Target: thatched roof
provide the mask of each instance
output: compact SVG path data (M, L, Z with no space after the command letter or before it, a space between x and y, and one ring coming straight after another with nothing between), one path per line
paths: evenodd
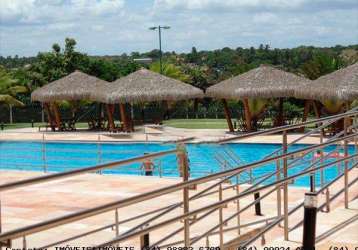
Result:
M288 72L283 71L267 65L261 65L261 66L242 74L226 80L208 88L206 92L207 96L217 98L231 99L250 98L266 98L289 97L293 97L295 88L301 86L305 83L311 81L307 79Z
M125 77L119 79L102 87L92 98L100 102L113 104L118 103L134 103L152 101L159 101L163 100L174 101L198 98L202 98L204 95L202 90L182 82L162 75L145 69L141 69Z
M34 101L46 102L66 100L77 100L90 99L92 92L96 93L99 87L108 83L108 82L102 80L79 71L75 71L67 76L46 85L33 91L30 98Z
M309 84L303 88L300 88L295 91L295 96L298 98L320 100L331 100L350 101L358 98L358 62L352 65L342 69L336 71L332 73L321 77Z

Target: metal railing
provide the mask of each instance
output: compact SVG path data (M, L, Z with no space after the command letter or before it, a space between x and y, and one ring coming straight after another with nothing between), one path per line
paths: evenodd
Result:
M184 181L180 183L121 200L105 204L78 212L13 230L0 233L0 242L5 244L14 239L23 237L73 222L99 215L109 211L115 211L118 216L118 209L122 208L178 191L182 191L184 195L184 201L119 222L117 215L115 223L86 233L85 236L112 226L116 227L116 238L98 246L105 246L122 242L131 238L143 235L176 222L183 220L184 226L176 230L176 233L184 230L184 245L189 246L219 229L218 233L220 237L220 246L223 246L224 225L227 221L223 219L223 207L232 202L236 202L238 212L228 218L238 218L238 230L240 234L240 225L239 214L261 201L274 191L281 193L281 188L285 189L283 198L284 208L283 215L278 211L277 221L285 220L284 226L285 238L288 237L288 186L289 182L303 176L312 174L342 162L345 163L343 177L345 178L344 189L345 197L348 202L348 174L350 161L354 161L353 168L358 154L348 155L348 141L357 138L357 133L348 134L348 130L356 127L346 124L342 137L331 139L325 142L294 151L288 151L287 131L309 124L315 123L319 124L325 121L332 122L358 115L358 112L351 111L341 115L316 120L297 125L284 126L259 133L255 132L250 135L254 136L264 134L269 134L283 131L283 146L280 152L275 152L262 160L241 166L237 166L217 173L195 179L189 180L185 170L183 171ZM179 169L187 169L187 157L185 151L181 148L177 149L143 156L82 169L75 170L33 178L21 181L0 185L0 192L6 191L20 187L64 178L85 173L111 168L158 157L169 154L177 154L179 161ZM236 195L223 199L222 192L230 189L223 186L223 182L228 179L237 177L244 172L271 163L277 163L282 161L283 168L279 167L268 175L277 176L277 180L259 187L260 181L243 192L239 192L240 182L229 187L236 189ZM318 149L322 149L330 145L334 145L344 141L344 158L318 166L316 165L323 162L317 161L313 163L307 168L292 176L288 176L289 162L293 157L295 161ZM191 225L218 211L220 224L202 236L190 237L189 229ZM219 200L220 201L195 210L189 211L189 201L201 198L210 195L209 191L218 186ZM133 220L138 219L160 212L161 213L120 235L118 231L118 224ZM238 200L251 195L270 188L274 188L244 208L240 209ZM159 218L180 206L184 205L184 213L173 218L153 224ZM216 180L220 180L190 198L188 190L194 186L207 183ZM249 137L249 134L234 138L235 140ZM193 217L203 213L205 214L192 220ZM281 199L277 199L277 203L281 206ZM63 241L57 244L68 242ZM263 179L268 177L263 175ZM283 179L280 174L283 173ZM163 240L157 242L163 243Z

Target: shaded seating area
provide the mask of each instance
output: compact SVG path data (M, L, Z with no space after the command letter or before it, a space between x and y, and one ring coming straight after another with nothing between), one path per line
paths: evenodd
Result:
M108 130L112 132L133 132L135 123L132 116L128 111L128 107L134 104L141 104L151 102L161 102L166 106L167 102L173 102L205 97L202 90L185 83L145 69L141 69L133 73L110 83L78 71L46 85L34 91L31 96L32 100L41 102L48 118L48 124L45 128L50 128L54 131L71 131L76 130L76 123L83 114L79 114L77 110L73 110L71 117L65 118L61 113L59 107L59 103L63 101L74 102L85 100L92 102L95 109L88 109L90 119L87 120L89 130ZM119 119L119 123L115 122L116 107L118 107ZM160 122L163 117L152 119L154 123Z
M128 132L133 131L134 123L131 116L127 114L126 105L141 104L148 102L162 102L165 106L167 102L174 102L183 100L187 100L204 97L204 93L199 89L190 85L175 79L173 79L146 69L141 69L115 81L101 86L98 92L93 93L92 99L105 104L106 106L110 130L115 132L116 128L113 117L114 109L118 105L121 119L123 123L123 130Z
M352 102L358 99L358 63L357 63L323 76L309 83L307 83L301 88L297 88L295 91L295 98L306 99L306 104L311 103L314 108L316 115L318 118L325 114L328 115L333 115L341 112L350 110ZM339 121L331 125L329 129L324 131L324 133L335 134L337 131L341 131L343 127L343 121ZM304 120L306 120L309 107L305 107Z
M273 118L275 127L284 125L283 98L294 97L295 89L301 86L309 85L311 81L307 79L285 71L266 65L261 65L261 66L242 74L223 81L215 85L208 88L206 92L207 96L222 100L223 105L226 118L230 132L234 132L234 128L232 122L230 113L227 102L228 99L242 101L244 109L244 118L243 125L245 131L253 131L257 122L263 118L259 116L254 117L249 107L255 105L254 101L260 99L264 101L270 99L278 99L278 116ZM262 111L267 107L264 103L259 107Z
M80 115L73 111L71 117L66 118L62 116L59 107L59 103L63 101L76 102L82 100L91 100L91 92L97 92L99 87L107 83L107 82L79 71L75 71L67 76L46 85L32 92L31 97L32 101L38 101L42 103L48 118L48 125L45 125L54 131L58 130L61 131L76 130L76 123ZM98 127L98 121L102 119L99 115L98 117L93 117L93 124Z

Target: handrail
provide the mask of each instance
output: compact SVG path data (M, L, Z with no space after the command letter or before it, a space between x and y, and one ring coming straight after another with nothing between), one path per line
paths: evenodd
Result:
M12 189L40 183L57 180L83 174L85 173L94 172L110 168L117 167L149 159L163 156L165 155L177 153L177 149L171 150L154 153L124 160L117 161L98 165L90 167L76 169L74 170L63 172L47 175L31 178L26 179L18 181L7 183L0 185L0 192L7 191Z
M99 170L127 164L144 160L149 158L154 158L159 156L179 152L176 150L171 150L152 154L121 161L113 162L92 167L70 171L46 176L42 181L43 176L24 180L23 181L8 183L0 186L0 191L5 191L14 188L58 179L89 172L94 172ZM356 136L357 135L349 135L338 139L323 143L319 145L316 145L282 155L266 159L239 167L194 180L183 182L182 186L176 184L169 187L180 189L196 184L202 183L211 180L227 176L230 174L235 175L239 172L259 166L274 161L281 159L285 159L293 155L324 147ZM113 209L130 205L136 202L132 201L128 201L132 198L137 198L135 197L131 197L127 199L124 199L124 203L120 204ZM149 192L149 195L153 195L152 198L166 194L173 191L167 191L163 193L155 193ZM94 208L93 208L83 211L88 213L91 209L94 214L86 216L83 213L83 218L102 213L99 211L94 212ZM355 115L355 112L346 112L344 117L348 115ZM2 239L3 235L11 232L6 232L0 235L0 240ZM149 196L142 200L138 200L138 202L149 199ZM96 208L103 208L108 204L104 205ZM330 117L326 120L332 121L332 117ZM302 124L296 124L296 126L302 127ZM348 159L340 159L339 162L343 161ZM162 189L152 191L163 191ZM59 225L66 224L61 222ZM68 215L70 216L77 215L76 214ZM54 227L57 225L53 224L51 225ZM28 227L35 226L37 225L31 225ZM88 171L81 172L86 169ZM309 170L313 172L313 169ZM211 177L208 179L205 177ZM120 203L122 202L118 201L116 202ZM78 217L76 220L81 218ZM315 121L310 121L311 123ZM46 222L53 221L51 220Z
M244 246L247 246L253 242L261 236L266 233L275 226L280 223L283 219L283 217L282 217L275 221L271 224L267 225L267 227L257 235L253 237L253 238L246 242L245 242ZM289 215L295 212L300 208L304 206L304 203L302 202L295 207L289 211ZM329 199L330 202L334 200L345 191L343 187L341 190L337 192L334 196ZM358 178L356 178L348 184L348 187L351 187L354 183L358 181ZM300 226L303 222L304 221L301 221L290 230L292 230ZM321 211L321 209L327 204L323 203L319 208L318 206L317 211ZM322 188L320 191L323 190ZM358 166L357 163L356 166Z
M303 127L310 124L315 124L323 122L328 120L328 121L347 117L347 116L351 117L352 116L358 115L358 111L353 111L357 109L358 108L354 108L354 109L344 113L336 115L308 121L302 123L289 125L281 126L269 129L258 131L253 132L228 138L222 139L215 141L210 142L213 143L224 143L235 140L239 140L255 136L262 135L267 135L279 132L286 131Z
M172 185L168 187L162 188L118 201L116 201L99 206L49 220L17 229L8 231L0 234L0 241L3 240L13 239L25 235L56 227L65 224L96 215L118 208L127 206L172 192L180 190L185 187L189 187L194 184L198 184L207 181L220 178L233 173L240 172L244 169L246 169L260 165L280 159L285 158L297 153L299 151L303 152L309 149L301 149L301 150L290 152L285 155L282 155L261 161L256 162L239 168L228 170L208 176ZM341 159L335 162L331 162L325 165L305 171L305 173L310 173L344 160L348 160L358 156L358 153ZM258 192L272 186L272 184L263 187L259 187L247 193L242 193L237 197L230 201L236 200L244 195ZM294 175L273 183L275 185L285 183L285 180L290 181L293 177L298 178ZM307 148L320 148L331 144L339 140L335 140L331 142L309 147ZM350 138L356 135L348 135L339 139L344 140ZM126 237L136 233L137 232L126 234ZM194 215L191 211L190 216ZM183 219L188 217L179 217ZM206 208L202 211L208 210ZM214 208L209 206L208 208Z
M96 246L97 247L104 247L130 239L134 237L142 235L167 225L169 225L181 220L186 219L211 209L218 209L226 204L253 194L267 189L275 186L290 182L290 181L305 175L307 175L317 171L331 166L343 161L346 161L358 157L358 153L344 158L339 159L339 160L322 165L305 171L298 174L293 175L263 186L257 188L248 192L243 192L239 194L218 202L212 204L207 206L196 209L184 214L175 217L143 229L140 231L138 231L118 237L114 239L104 243ZM0 240L6 239L8 238L2 238L2 235L0 235ZM354 165L357 166L358 162Z

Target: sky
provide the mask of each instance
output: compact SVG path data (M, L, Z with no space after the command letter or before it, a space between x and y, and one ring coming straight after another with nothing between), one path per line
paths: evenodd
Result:
M199 50L211 50L226 47L257 47L261 44L268 44L273 48L290 48L302 45L327 46L358 44L358 0L0 0L0 55L5 56L13 55L26 56L33 56L42 51L50 51L53 43L63 44L66 37L76 38L78 50L91 55L117 55L134 51L143 52L158 48L158 33L147 29L152 26L167 25L172 28L163 31L162 38L164 51L189 52L194 45Z

